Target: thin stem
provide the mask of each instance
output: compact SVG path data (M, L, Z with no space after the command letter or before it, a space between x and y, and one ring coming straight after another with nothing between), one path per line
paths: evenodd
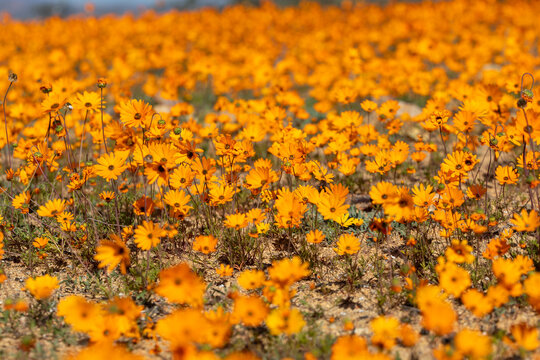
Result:
M442 131L442 127L439 127L439 131L441 140L442 141L445 154L446 157L447 155L447 150L445 142L443 136Z
M119 212L118 199L119 195L117 186L115 181L111 179L111 184L115 193L115 207L116 225L118 234L121 238L121 228L119 218ZM146 207L145 210L146 212Z
M522 138L523 142L523 155L522 153L523 161L523 166L525 178L527 179L529 175L529 171L527 166L526 155L526 150L527 144L525 140L525 139L524 135ZM531 187L527 185L529 196L531 203L532 209L536 211L535 203L533 199L533 196Z
M71 142L69 136L69 131L67 127L66 118L65 120L66 115L66 111L63 116L59 111L56 116L58 116L62 119L65 133L64 140L65 145L67 154L68 156L68 162L70 170L74 169L74 156L72 152Z
M82 158L82 151L84 139L85 132L85 128L89 111L87 109L86 112L85 117L84 119L82 131L80 144L79 159L79 170L80 170Z
M6 109L5 105L7 100L7 96L11 87L14 81L10 81L10 83L6 91L2 105L3 111L4 120L5 128L6 143L7 151L7 156L9 167L10 168L12 168L11 154L9 136L8 131L8 127L6 113Z
M103 142L105 149L105 150L108 155L108 150L106 142L106 138L104 132L104 128L103 109L103 89L104 88L100 87L100 104L101 122L102 132Z

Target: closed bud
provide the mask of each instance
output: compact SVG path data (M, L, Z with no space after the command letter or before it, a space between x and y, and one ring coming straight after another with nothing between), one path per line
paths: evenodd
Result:
M47 83L40 86L40 91L46 94L50 93L52 90L52 85L49 83Z
M525 89L521 91L521 99L525 100L527 102L532 102L534 96L533 92L529 89Z
M107 85L107 80L104 78L99 78L97 81L97 86L102 89L106 87Z
M525 99L521 98L517 101L517 107L520 108L525 108L527 104L527 101Z

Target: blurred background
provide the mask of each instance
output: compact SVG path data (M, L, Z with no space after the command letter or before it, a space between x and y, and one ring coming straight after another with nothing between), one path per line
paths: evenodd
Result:
M254 4L258 4L260 0L90 0L0 0L0 12L8 12L12 17L21 19L38 18L42 18L55 15L60 16L66 16L83 13L91 13L95 15L101 15L109 13L114 13L118 14L126 12L138 13L148 9L153 9L157 11L166 11L171 9L188 10L196 9L202 7L211 6L220 8L229 5L237 3ZM297 5L301 0L273 0L279 5ZM320 3L329 4L341 3L341 0L319 0ZM380 0L376 2L387 2Z

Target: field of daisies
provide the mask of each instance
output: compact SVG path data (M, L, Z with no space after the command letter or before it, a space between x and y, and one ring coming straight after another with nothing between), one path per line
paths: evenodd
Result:
M378 5L345 1L338 7L306 2L291 8L269 3L180 12L95 16L89 13L65 18L19 21L4 13L0 19L0 359L229 359L540 359L540 85L539 27L540 1L453 0Z

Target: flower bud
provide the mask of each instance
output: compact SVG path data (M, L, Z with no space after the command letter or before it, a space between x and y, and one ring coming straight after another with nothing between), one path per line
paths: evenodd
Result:
M46 83L40 86L40 91L44 93L44 94L48 94L48 93L52 92L52 85L50 83Z
M104 78L100 78L97 80L97 84L98 88L102 89L106 87L107 85L107 80Z
M534 96L533 92L529 89L525 89L521 91L521 99L525 100L527 102L532 102Z

